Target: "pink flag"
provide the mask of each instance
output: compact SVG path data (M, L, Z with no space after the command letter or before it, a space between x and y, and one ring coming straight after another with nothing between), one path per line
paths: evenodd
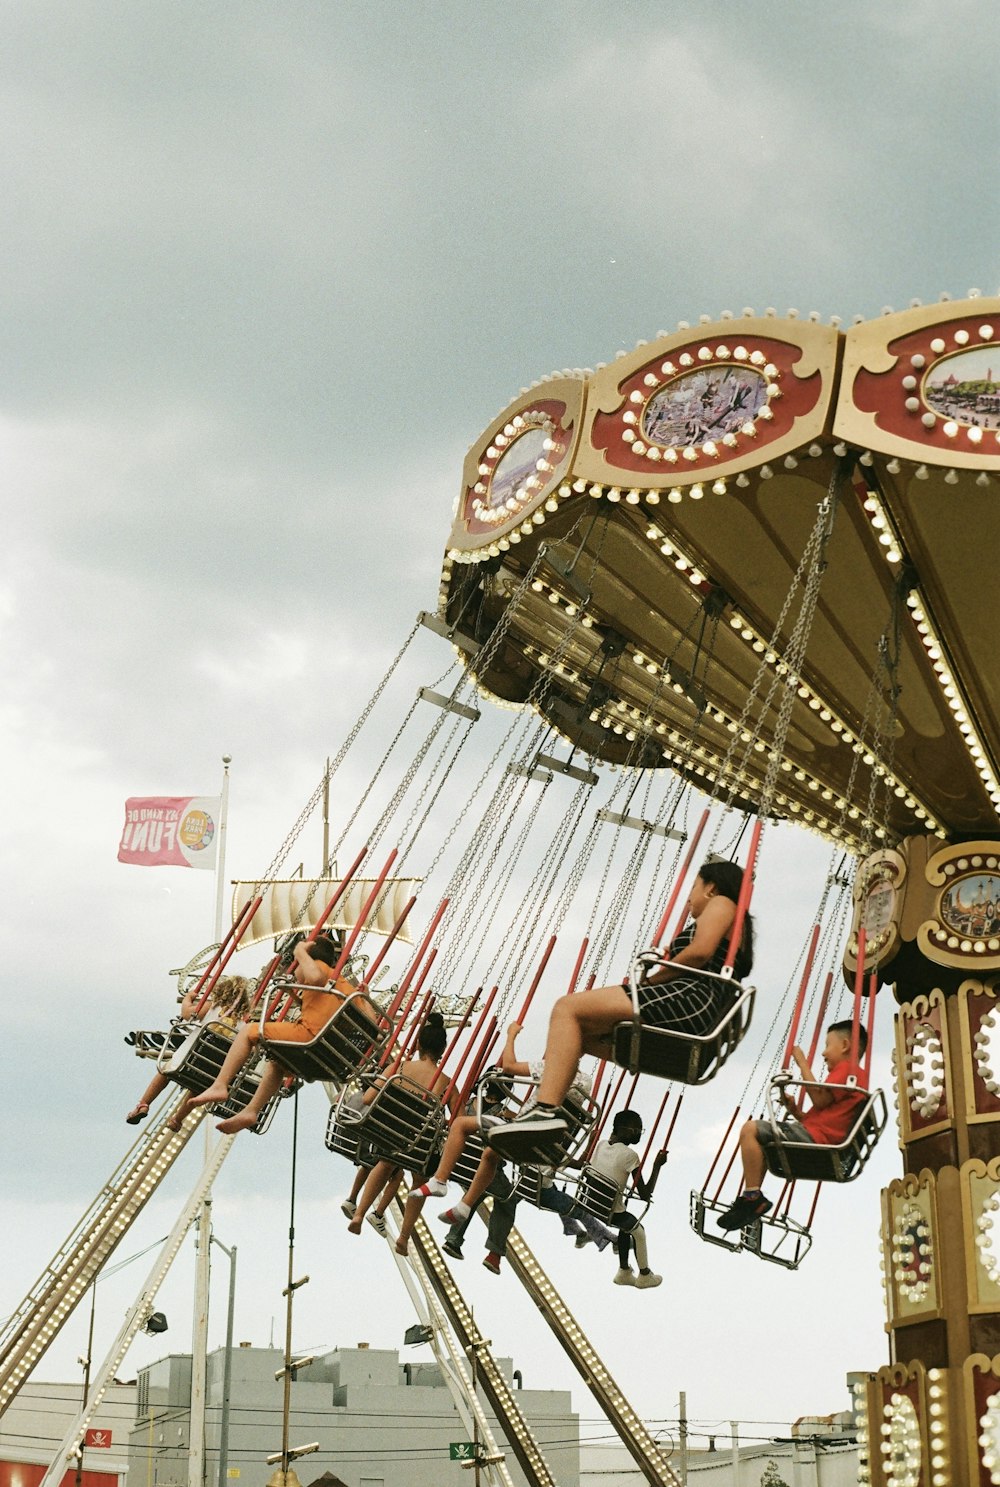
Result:
M136 865L168 865L215 869L221 802L219 797L147 797L126 800L126 819L117 855L120 862Z

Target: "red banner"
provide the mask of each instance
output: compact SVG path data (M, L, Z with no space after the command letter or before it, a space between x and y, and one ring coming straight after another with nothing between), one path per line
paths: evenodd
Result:
M89 1428L85 1431L84 1442L85 1448L110 1448L112 1444L112 1430L96 1428Z
M215 868L221 802L219 797L146 797L126 800L126 819L118 850L118 860L126 864L150 866L168 865L211 869Z

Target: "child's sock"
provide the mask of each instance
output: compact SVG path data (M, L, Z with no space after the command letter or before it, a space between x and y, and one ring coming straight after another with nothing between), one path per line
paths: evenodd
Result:
M745 1187L741 1196L748 1198L754 1199L761 1196L761 1189Z
M415 1196L428 1197L441 1197L447 1193L447 1182L432 1177L424 1183L416 1187L413 1191Z
M471 1209L464 1201L458 1201L438 1215L440 1221L452 1225L463 1222L471 1216Z

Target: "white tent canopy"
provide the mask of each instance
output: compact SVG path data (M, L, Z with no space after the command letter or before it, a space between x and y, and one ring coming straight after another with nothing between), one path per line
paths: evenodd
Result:
M337 889L339 879L274 879L263 886L250 880L234 882L233 917L234 923L257 893L263 891L263 901L239 941L244 947L297 930L310 931ZM377 903L377 911L370 916L367 927L373 934L388 935L408 900L419 890L422 879L390 878L384 884ZM324 928L349 930L356 924L376 879L357 878L352 881L326 923ZM402 942L412 943L409 914L396 937Z

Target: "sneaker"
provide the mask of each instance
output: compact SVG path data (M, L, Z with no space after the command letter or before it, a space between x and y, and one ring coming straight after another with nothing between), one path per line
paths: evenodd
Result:
M498 1152L501 1156L515 1158L524 1157L555 1141L567 1131L568 1125L567 1119L558 1109L537 1104L489 1134L488 1141L490 1148Z
M575 1238L575 1249L583 1249L587 1244L591 1242L589 1234L584 1233L578 1233Z
M641 1289L648 1288L654 1288L658 1286L662 1283L662 1276L649 1271L644 1273L640 1272L635 1278L634 1283L636 1287Z
M637 1278L630 1268L619 1268L613 1279L613 1284L624 1286L635 1286L637 1283Z
M366 1220L376 1231L381 1237L388 1237L388 1230L385 1219L382 1215L376 1212L372 1212L366 1216Z
M482 1262L483 1266L495 1275L501 1274L501 1256L493 1252L487 1252Z
M773 1204L758 1192L754 1197L744 1193L739 1196L725 1213L717 1219L718 1226L727 1232L742 1229L768 1212Z
M442 1244L443 1252L455 1260L460 1261L464 1259L463 1252L460 1243L447 1237Z
M342 1202L340 1206L342 1213L349 1219L353 1219L356 1213L357 1205L354 1201L347 1199Z

